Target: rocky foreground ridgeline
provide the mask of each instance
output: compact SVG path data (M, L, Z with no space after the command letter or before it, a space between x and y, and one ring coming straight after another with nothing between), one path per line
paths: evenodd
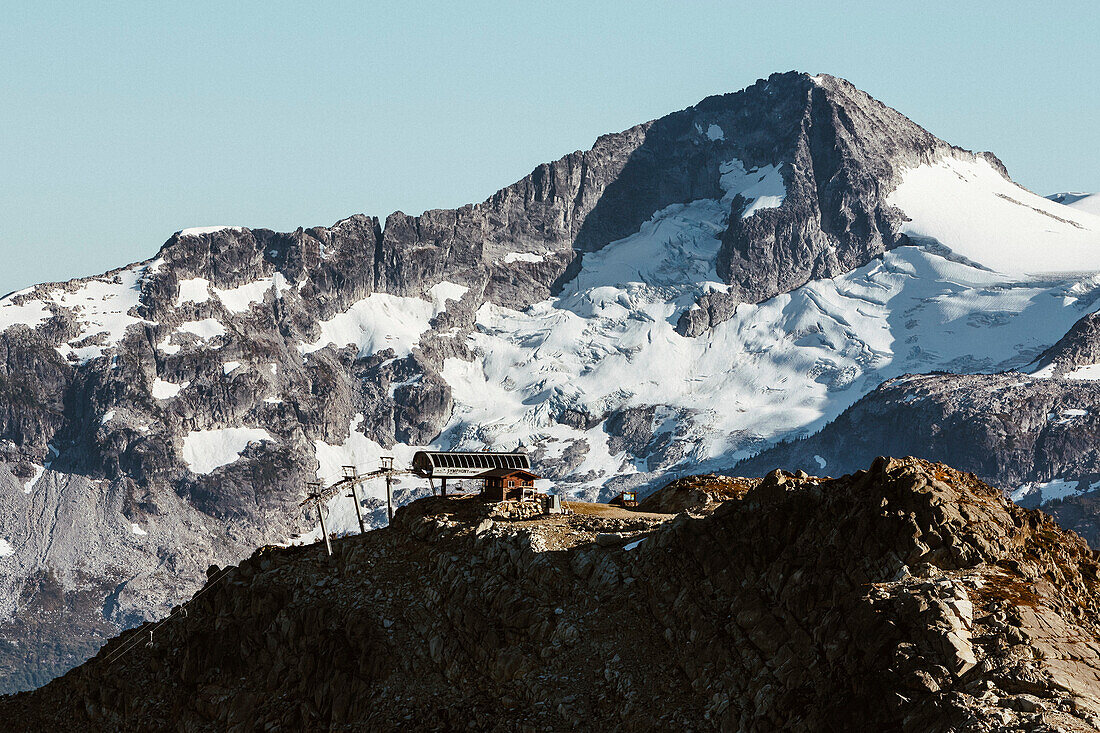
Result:
M121 635L86 663L40 690L0 699L0 717L9 729L278 730L328 729L625 730L712 729L735 730L1090 730L1100 724L1100 586L1097 561L1084 542L1037 511L1021 509L972 476L920 460L879 459L867 470L833 480L773 472L762 481L727 481L704 476L694 488L681 480L664 508L694 507L675 516L579 504L575 515L514 521L473 498L423 499L399 511L392 527L337 541L330 561L321 546L260 550L236 568L217 573L195 600L149 636L150 624Z

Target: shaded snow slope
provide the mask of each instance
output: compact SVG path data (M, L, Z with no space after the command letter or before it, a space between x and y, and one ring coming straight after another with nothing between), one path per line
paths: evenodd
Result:
M957 255L996 271L1018 275L1091 272L1100 271L1100 217L1052 202L1015 184L984 160L964 160L948 157L934 164L922 165L905 172L902 182L886 200L899 208L911 219L901 229L913 238L936 240Z

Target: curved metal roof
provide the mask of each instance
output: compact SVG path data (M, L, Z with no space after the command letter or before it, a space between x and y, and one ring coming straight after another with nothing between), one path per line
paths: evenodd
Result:
M491 469L500 468L529 470L531 466L527 453L521 452L458 451L418 451L413 455L412 468L417 474L427 477L450 478L471 478Z

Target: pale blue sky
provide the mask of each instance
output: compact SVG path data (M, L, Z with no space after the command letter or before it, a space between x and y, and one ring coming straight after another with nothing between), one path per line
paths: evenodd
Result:
M774 71L795 69L841 75L953 144L997 153L1018 181L1040 193L1100 189L1100 150L1095 135L1100 114L1100 14L1094 2L1069 1L1040 6L1022 2L646 2L443 3L301 2L13 2L5 3L0 32L0 246L0 293L38 282L94 273L150 256L173 231L189 226L224 224L285 229L330 223L359 211L383 217L397 208L410 213L481 200L539 164L591 145L595 137L689 106L707 95L737 90Z

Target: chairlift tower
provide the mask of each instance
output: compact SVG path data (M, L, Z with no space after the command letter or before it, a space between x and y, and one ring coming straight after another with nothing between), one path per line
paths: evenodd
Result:
M360 503L357 491L359 477L355 466L342 466L343 478L344 481L350 483L351 493L346 496L351 499L352 497L359 526L361 534L366 532L366 531Z
M380 468L364 474L358 473L355 466L341 466L342 478L323 490L320 482L307 482L307 497L300 505L316 504L321 525L329 555L332 554L327 525L325 520L323 504L346 488L351 490L345 497L353 499L358 522L361 533L365 533L366 529L357 489L360 483L380 477L386 480L387 509L388 521L392 521L394 511L393 504L393 476L415 473L414 472L395 468L393 456L380 456Z
M325 519L324 504L324 494L321 490L321 482L307 482L308 499L301 504L315 502L317 507L322 533L328 555L331 556L332 552L331 544Z

